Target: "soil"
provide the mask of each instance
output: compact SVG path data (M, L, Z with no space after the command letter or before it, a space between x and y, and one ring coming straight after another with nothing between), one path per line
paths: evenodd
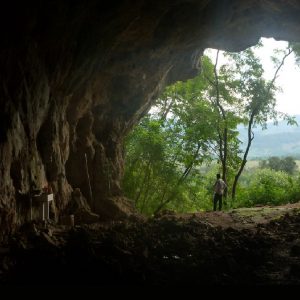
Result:
M177 214L167 213L148 219L133 217L129 220L121 222L97 223L72 227L52 224L30 223L25 225L0 248L0 282L2 286L58 285L119 286L178 286L213 285L300 285L300 202L283 206L271 207L261 207L238 209L225 212L204 212L192 214Z

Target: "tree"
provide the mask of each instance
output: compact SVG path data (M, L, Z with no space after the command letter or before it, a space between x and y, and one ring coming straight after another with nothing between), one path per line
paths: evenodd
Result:
M239 141L237 138L238 133L236 129L237 126L242 120L239 115L235 113L235 107L238 106L238 99L235 97L234 90L237 84L232 72L223 65L219 68L218 64L219 56L219 51L217 51L215 62L213 65L209 58L204 56L202 60L202 75L208 83L208 87L204 94L206 101L210 102L214 109L215 121L215 129L217 133L217 137L214 142L215 146L216 154L221 165L221 171L223 180L227 183L228 169L230 168L234 168L237 163L237 154L239 151Z
M207 93L209 100L217 110L216 127L219 139L217 145L218 155L222 168L222 178L228 183L228 168L231 168L235 173L232 185L231 195L233 200L235 197L237 184L246 164L248 155L254 136L252 128L258 125L266 128L267 120L274 120L275 123L278 117L284 117L289 123L293 123L293 119L286 115L278 112L275 109L276 100L274 95L277 88L275 83L278 73L283 65L285 60L293 51L290 47L283 53L277 51L273 59L276 66L276 70L273 79L269 81L263 78L264 71L261 63L254 53L255 48L253 47L239 53L223 53L230 61L230 63L219 66L218 63L220 51L217 51L214 66L205 56L202 61L203 72L204 76L208 83ZM243 154L239 151L239 142L236 134L236 127L238 123L243 123L247 126L248 138L246 148ZM256 47L261 47L259 43ZM281 53L283 57L278 57Z
M237 184L240 176L243 171L246 164L249 151L254 138L254 134L252 130L253 126L258 125L266 127L267 121L269 119L277 121L278 115L280 115L292 122L292 119L287 115L279 113L275 109L276 100L274 94L276 90L275 81L279 71L283 65L286 58L292 53L292 49L288 48L280 61L277 57L272 59L278 65L272 80L268 81L263 78L263 68L257 57L256 58L252 49L248 49L244 51L245 57L237 60L236 55L234 55L238 65L238 69L246 69L247 71L242 74L241 87L239 90L240 95L246 100L244 110L245 120L247 121L248 135L248 139L246 149L244 153L242 161L233 183L232 192L232 199L236 198L235 197Z
M201 78L196 78L197 83L189 82L186 89L181 81L167 88L157 101L155 111L149 114L127 138L126 167L124 179L124 189L128 197L134 200L136 207L142 212L149 214L156 213L171 203L176 203L178 199L183 198L186 191L193 189L194 182L187 180L192 171L204 161L210 159L210 142L215 132L212 128L214 127L214 120L209 103L200 101L194 92L194 86L201 86Z
M262 169L267 169L265 168L271 169L275 171L282 171L287 173L291 175L294 174L297 169L297 165L294 159L290 156L284 158L280 158L274 156L260 162L259 167Z
M178 132L176 138L179 143L177 154L175 158L175 163L174 167L182 171L178 173L178 179L170 186L172 187L162 198L154 213L157 213L169 203L175 200L179 194L179 190L190 174L193 168L201 164L203 160L209 158L209 145L213 132L209 125L213 121L208 119L211 114L211 108L204 102L199 101L198 95L194 94L194 88L202 85L201 78L196 78L195 81L189 81L185 87L185 83L179 82L166 89L165 93L157 100L156 107L159 111L158 115L162 121L163 118L165 125L174 132ZM198 121L199 111L205 117ZM168 101L173 104L164 105ZM167 115L164 109L167 107Z

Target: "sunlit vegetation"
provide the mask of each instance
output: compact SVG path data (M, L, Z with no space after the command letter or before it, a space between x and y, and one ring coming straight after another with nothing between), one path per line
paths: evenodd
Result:
M296 124L294 118L275 110L276 101L275 92L279 88L276 84L276 79L286 58L298 49L295 45L287 47L286 51L276 52L274 56L275 72L271 80L264 79L264 69L253 48L237 53L223 53L229 63L219 65L219 50L214 60L204 55L201 61L201 71L198 76L185 82L178 82L166 88L163 94L157 100L155 106L133 131L128 135L126 143L126 167L123 185L127 197L131 199L139 211L147 215L155 214L165 209L181 212L193 212L212 209L213 186L216 173L221 173L228 186L225 202L225 209L237 207L251 207L257 205L278 205L300 200L300 180L299 169L293 158L270 158L262 161L254 167L247 168L249 150L255 137L252 128L259 126L265 129L270 120L276 123L279 117L291 126ZM247 140L242 148L238 128L242 123L247 129Z

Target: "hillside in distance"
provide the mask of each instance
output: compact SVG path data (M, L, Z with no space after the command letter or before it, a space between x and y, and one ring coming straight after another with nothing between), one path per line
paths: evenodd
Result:
M279 121L277 126L272 123L268 124L267 129L263 130L259 127L253 130L254 134L254 138L249 154L248 159L262 158L266 158L272 156L289 156L300 157L300 115L296 115L296 120L299 126L293 125L294 126L288 125L286 121ZM239 134L239 138L243 143L241 148L244 150L246 146L247 138L247 129L242 126L238 126Z

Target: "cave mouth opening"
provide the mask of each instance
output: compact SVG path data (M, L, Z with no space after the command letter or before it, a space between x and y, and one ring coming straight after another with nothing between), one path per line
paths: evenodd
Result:
M241 207L241 214L249 214L249 220L260 219L264 213L255 207L266 205L275 206L298 202L300 198L297 179L300 149L297 145L299 114L297 103L298 87L297 82L300 78L300 72L297 64L298 56L297 44L284 41L277 41L272 38L261 38L257 45L235 53L206 48L201 59L199 74L192 79L175 83L167 87L145 117L129 136L127 143L124 186L126 196L134 201L135 206L141 213L149 216L158 214L195 213L213 210L212 199L212 191L216 173L222 174L228 186L227 197L223 201L223 210L228 211ZM274 191L279 187L268 185L263 182L275 181L279 177L281 181L282 197L275 192L270 193L270 189ZM223 136L221 140L214 140L214 131L218 132L217 137ZM252 217L250 212L249 207L254 207ZM234 182L238 172L239 181ZM261 195L256 191L260 185ZM230 123L224 132L224 125ZM260 112L254 112L259 106Z

